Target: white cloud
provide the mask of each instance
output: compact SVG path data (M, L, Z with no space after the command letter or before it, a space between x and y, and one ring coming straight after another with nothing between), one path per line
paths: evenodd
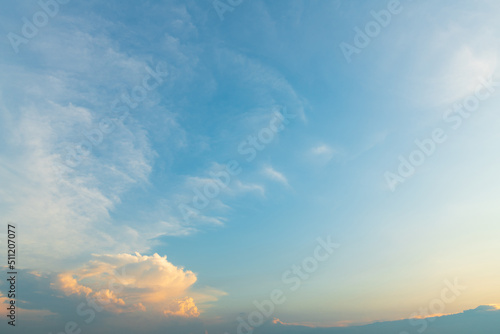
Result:
M277 171L271 166L267 166L263 168L263 171L264 175L265 175L271 179L284 185L287 186L289 185L287 178L281 173Z
M398 81L391 82L392 86L400 83L393 93L401 94L412 103L417 106L436 110L440 119L444 107L448 108L456 102L472 93L479 83L479 77L488 77L497 70L498 54L498 37L497 33L499 26L498 20L491 13L497 10L498 4L491 4L483 7L479 7L465 11L462 6L455 4L449 4L444 7L440 4L430 2L419 6L414 6L404 15L419 16L425 13L432 13L423 21L415 21L409 20L406 28L415 32L414 38L410 41L405 37L405 32L398 30L391 31L394 35L390 39L391 56L385 51L381 54L377 66L372 68L373 72L370 76L376 78L394 67L395 62L400 61L400 55L410 48L414 50L405 61L407 69L398 76Z
M84 256L90 252L122 252L147 251L151 245L146 238L161 235L185 235L194 231L192 227L186 227L167 217L161 217L140 232L134 229L135 222L128 222L130 226L118 226L111 215L125 193L138 186L148 186L151 171L157 155L152 147L150 131L162 132L163 140L175 137L174 145L184 146L184 131L176 121L175 114L158 106L158 92L152 90L142 105L156 108L151 124L142 121L141 106L132 111L125 122L116 124L116 128L91 147L91 151L76 168L65 166L68 150L75 149L95 131L104 117L117 118L110 107L113 100L143 81L146 66L154 67L150 58L131 56L125 52L100 29L95 30L95 24L108 27L111 23L95 18L93 25L76 17L70 29L58 29L46 27L51 33L41 34L26 46L36 51L44 68L22 67L0 64L0 69L6 79L0 82L0 91L9 93L0 95L0 138L3 144L0 150L0 179L4 180L0 192L0 215L2 220L16 223L22 231L25 244L22 262L32 269L59 269L62 258ZM169 85L170 76L161 87ZM62 15L61 21L72 19ZM176 71L180 78L183 71Z
M262 197L265 193L265 187L259 184L253 183L245 183L239 180L235 180L234 185L232 189L233 194L238 194L250 192L253 193L258 193Z
M169 222L183 222L182 224L174 223L172 224L182 225L184 230L188 227L189 232L196 232L196 225L206 224L219 225L223 225L226 219L221 215L232 208L226 203L237 196L254 195L265 196L265 187L256 183L244 182L240 180L238 175L231 175L224 170L224 166L214 162L211 167L200 176L187 176L182 186L174 196L167 202L178 208L177 212L170 212L170 218ZM186 222L181 211L185 214L189 212L189 217Z
M320 144L311 148L310 152L315 158L319 159L324 162L328 162L332 159L336 152L334 149L326 144Z
M163 221L159 223L160 226L159 231L161 231L160 235L177 236L184 236L189 235L196 232L197 230L196 228L188 226L182 224L177 220L173 218L172 217L171 221Z
M74 256L98 249L118 250L129 247L123 241L131 242L129 251L143 249L127 230L118 230L110 224L110 212L120 201L121 194L137 183L146 182L151 169L150 162L153 153L146 138L140 129L134 134L124 127L117 128L113 134L114 138L105 138L109 151L104 148L99 153L102 157L92 154L77 168L73 169L63 164L64 157L60 148L70 141L71 133L92 121L91 110L70 105L64 106L53 102L46 105L39 105L20 109L15 117L10 117L8 110L2 110L2 116L10 118L10 125L3 127L5 140L3 150L8 151L8 155L0 155L0 177L5 180L0 195L3 219L18 224L23 234L26 254L31 255L23 259L24 264L35 269L46 265L55 258ZM41 240L50 240L41 247Z

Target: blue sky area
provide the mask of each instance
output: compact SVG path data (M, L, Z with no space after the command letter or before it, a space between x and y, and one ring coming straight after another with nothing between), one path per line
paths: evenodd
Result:
M500 79L497 71L500 2L494 1L354 1L258 0L124 1L28 0L1 4L0 71L0 221L17 226L17 330L21 333L91 332L96 333L288 333L459 333L495 333L500 319L499 219ZM10 304L9 285L2 279L0 299L4 309ZM2 241L7 239L7 226L1 228ZM0 327L12 330L5 317Z

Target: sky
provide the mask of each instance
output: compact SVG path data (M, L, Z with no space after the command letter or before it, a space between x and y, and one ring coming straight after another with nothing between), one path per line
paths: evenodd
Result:
M499 219L500 77L497 67L500 29L500 3L493 0L470 1L391 0L387 1L303 0L275 1L253 0L119 1L25 0L12 3L0 0L0 142L0 242L2 261L0 300L3 310L2 331L24 333L239 333L402 333L496 333L500 319ZM16 247L15 267L8 269L8 237ZM15 318L8 308L15 301Z

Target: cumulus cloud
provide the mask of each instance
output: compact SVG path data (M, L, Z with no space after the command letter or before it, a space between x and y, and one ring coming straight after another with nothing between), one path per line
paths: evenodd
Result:
M196 282L197 278L193 272L176 266L168 261L166 256L155 254L150 256L137 254L94 255L94 259L76 271L60 273L57 277L57 281L52 284L53 288L62 292L67 296L71 295L89 297L99 302L107 311L115 313L146 311L150 313L161 313L167 316L198 317L200 313L193 297L188 296L191 286Z
M193 298L189 297L180 300L176 300L170 305L170 309L165 310L164 313L166 316L170 316L193 317L198 317L200 314L197 307L194 302Z
M84 295L86 296L92 293L92 289L88 287L79 284L72 274L68 273L63 273L58 276L58 280L56 284L57 288L64 292L67 295L75 294L78 295Z

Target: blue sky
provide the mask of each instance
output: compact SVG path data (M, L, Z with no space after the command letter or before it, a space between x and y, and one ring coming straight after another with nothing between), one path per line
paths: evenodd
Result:
M473 314L497 310L498 292L498 198L499 136L498 17L499 5L494 1L320 1L111 1L55 1L4 3L1 17L0 66L3 74L0 83L0 210L2 221L17 224L20 269L27 281L18 314L25 314L25 330L35 325L56 333L72 318L87 331L108 328L137 330L143 321L151 322L151 333L167 328L182 332L184 325L196 332L229 330L238 317L246 319L255 311L254 301L267 300L275 288L286 292L286 300L265 320L279 319L267 331L277 330L279 324L319 327L357 325L405 319L440 297L448 282L458 281L465 289L443 308L426 316L458 313L484 306ZM300 281L300 287L292 292L284 276L295 265L301 266L315 254L320 239L331 238L339 247ZM74 310L87 298L105 298L107 304L88 325ZM116 292L108 286L115 270L129 271ZM9 303L3 284L0 302ZM345 44L358 51L346 54Z

